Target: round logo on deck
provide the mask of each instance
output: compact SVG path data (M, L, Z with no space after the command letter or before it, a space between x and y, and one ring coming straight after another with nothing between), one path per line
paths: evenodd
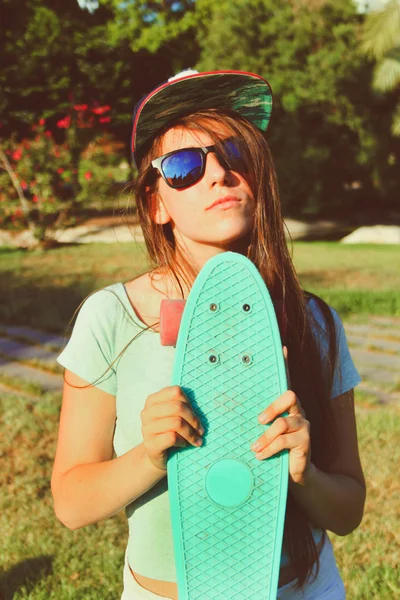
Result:
M248 465L240 460L232 458L225 458L217 461L211 465L207 471L205 482L205 489L210 499L216 504L225 507L234 507L238 506L246 501L252 492L254 485L254 478L251 470Z

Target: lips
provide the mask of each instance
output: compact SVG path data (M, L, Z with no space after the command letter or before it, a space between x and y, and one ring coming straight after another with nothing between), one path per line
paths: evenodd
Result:
M226 196L218 199L207 208L208 211L216 206L231 203L233 202L238 203L240 202L240 199L235 196Z

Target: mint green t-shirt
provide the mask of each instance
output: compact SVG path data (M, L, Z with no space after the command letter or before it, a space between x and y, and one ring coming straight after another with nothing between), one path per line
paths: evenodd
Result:
M70 340L57 359L60 364L100 389L116 397L116 423L113 442L116 455L121 456L142 442L141 421L140 414L149 395L171 385L171 380L175 348L162 346L159 334L145 328L133 309L123 283L116 283L99 290L86 299L78 314ZM174 559L167 478L165 477L151 489L126 507L129 529L129 534L127 551L129 566L143 576L176 583L176 573ZM334 317L338 342L339 369L335 376L331 397L335 397L353 388L360 380L349 353L343 327L336 313L332 311ZM309 306L318 321L323 324L322 317L314 301L310 301ZM313 533L317 543L322 535L322 530L315 529ZM288 555L283 551L281 565L288 565ZM326 343L322 335L321 346Z

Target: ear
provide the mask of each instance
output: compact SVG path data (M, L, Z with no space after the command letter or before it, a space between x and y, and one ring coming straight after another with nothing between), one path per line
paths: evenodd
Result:
M159 194L154 192L150 194L149 201L151 219L157 224L163 225L170 222L171 218L168 212L165 207L163 202Z

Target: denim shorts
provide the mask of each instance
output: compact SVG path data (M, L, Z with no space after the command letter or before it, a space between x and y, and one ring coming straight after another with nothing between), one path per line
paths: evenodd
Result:
M332 545L327 534L320 555L320 568L318 576L313 582L311 577L311 583L305 585L303 589L299 591L293 589L293 583L287 584L278 589L277 600L345 600L346 595L344 585L338 570L334 556ZM136 580L130 571L126 555L125 554L124 581L124 589L120 600L155 600L166 597L158 595L143 588ZM259 600L254 597L248 600Z

